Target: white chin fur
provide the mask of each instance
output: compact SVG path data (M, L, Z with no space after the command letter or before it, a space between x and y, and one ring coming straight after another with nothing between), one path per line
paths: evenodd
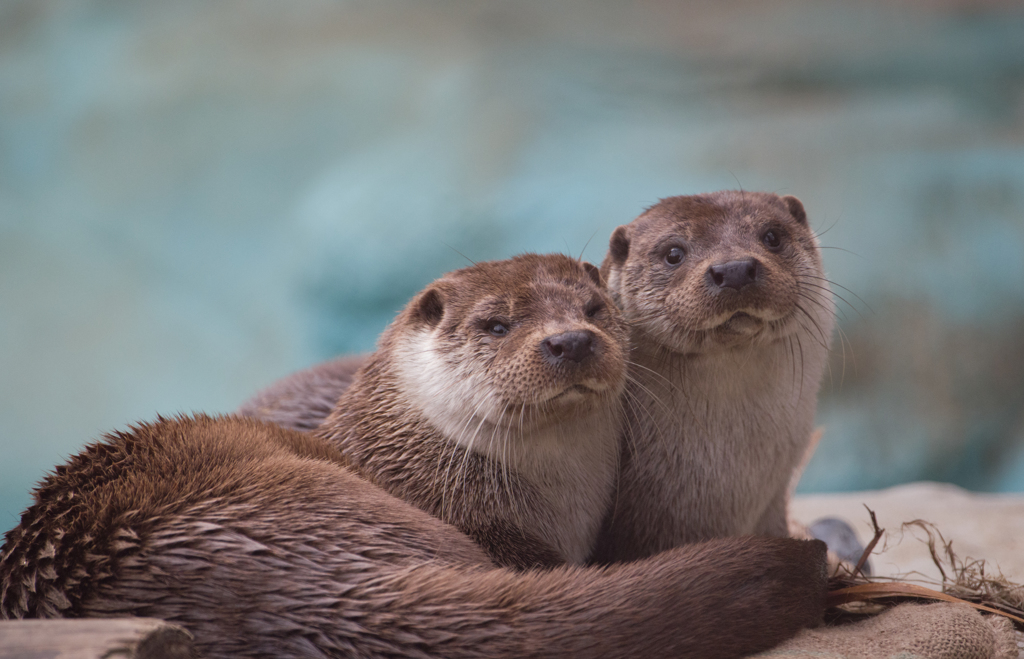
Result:
M502 412L500 401L486 388L486 383L478 382L469 369L460 369L449 364L437 353L433 335L425 331L408 337L395 351L395 365L404 394L408 395L413 406L423 412L429 422L443 434L454 439L461 445L473 444L473 438L484 431L481 426L489 422L493 426L498 420ZM490 434L492 428L488 427L485 434Z

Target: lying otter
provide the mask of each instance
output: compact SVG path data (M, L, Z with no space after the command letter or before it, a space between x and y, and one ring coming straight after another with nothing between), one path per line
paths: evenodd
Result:
M639 557L692 540L747 533L786 534L786 489L806 449L834 324L833 306L817 243L800 200L771 194L724 191L710 194L667 198L613 233L602 271L633 329L629 419L623 447L623 465L616 505L596 554L603 561ZM303 371L268 387L239 411L305 430L327 415L319 400L337 399L352 380L349 374L363 359L351 356Z
M590 557L602 519L609 507L618 466L621 395L625 381L628 329L603 287L597 268L562 255L526 255L451 272L421 291L382 335L378 347L316 433L346 454L353 469L387 491L452 524L478 541L502 565L521 567L583 562Z
M593 485L581 496L522 452L539 447L545 458L581 454L541 446L542 441L588 442L593 438L577 432L538 431L554 412L568 408L601 416L600 403L622 382L613 365L617 330L614 311L600 308L603 297L591 271L563 257L527 257L498 265L480 264L471 276L517 275L505 280L508 289L533 294L469 303L446 278L414 300L382 341L383 354L408 352L398 368L378 354L357 378L351 396L377 414L377 445L338 409L324 425L322 432L352 454L347 456L319 438L250 419L197 417L145 423L92 445L48 477L0 551L0 617L152 615L182 625L195 634L197 648L207 657L305 656L538 657L737 657L765 649L820 618L825 587L823 543L771 538L732 538L675 549L643 561L604 568L559 567L523 572L499 568L471 537L359 477L358 472L466 527L496 559L514 565L528 563L512 545L521 541L539 561L574 560L593 523L566 519L568 531L550 528L551 510L575 514L600 499ZM459 407L496 426L490 437L448 429L468 473L488 461L501 466L509 488L478 499L456 479L431 482L445 465L423 469L420 454L441 451L423 424L457 420ZM401 369L450 369L433 362L442 343L447 357L475 360L450 392L456 401L434 397L428 387L405 400L420 401L411 426L394 396L411 382L429 385L435 380ZM495 390L480 385L479 363L489 363L510 377L497 392L547 403L534 413L517 415L494 403ZM509 417L535 435L518 448L497 431ZM488 526L489 507L506 492L518 506L519 517L498 505L493 508L501 524ZM554 321L554 334L536 333L540 311ZM572 309L553 312L552 306L586 300L580 321ZM532 289L520 275L533 268L538 274Z
M0 618L154 616L183 626L195 636L195 647L207 659L247 657L516 657L741 656L770 646L820 617L824 590L823 546L816 542L749 538L682 548L645 561L606 569L565 567L522 573L496 568L476 543L450 526L386 493L350 472L338 451L308 435L249 419L198 417L160 420L107 436L58 468L35 492L36 500L0 549Z
M634 559L689 542L748 533L787 536L787 487L810 442L817 397L833 332L833 306L817 243L800 200L766 193L724 191L710 194L666 198L614 232L602 268L610 291L632 327L631 376L618 493L596 555L603 561Z

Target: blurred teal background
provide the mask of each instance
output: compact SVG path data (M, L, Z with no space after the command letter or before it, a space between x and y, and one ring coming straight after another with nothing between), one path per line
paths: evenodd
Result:
M681 2L218 0L0 0L0 530L14 525L37 479L88 441L136 420L189 411L227 412L274 379L341 352L370 350L379 331L414 292L446 270L523 251L567 251L600 262L611 230L663 196L740 187L800 196L823 240L828 274L838 285L841 331L819 409L826 436L801 485L804 492L872 488L918 479L946 480L979 490L1024 491L1024 10L1020 2L821 0Z

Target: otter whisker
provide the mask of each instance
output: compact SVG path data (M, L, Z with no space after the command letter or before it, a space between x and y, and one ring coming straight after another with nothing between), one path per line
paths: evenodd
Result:
M654 393L653 389L644 384L638 376L631 373L627 369L627 380L632 383L644 393L652 400L661 407L663 412L667 414L670 412L670 408L666 405L658 395ZM640 365L634 362L626 362L631 365L639 367Z
M658 405L662 407L667 418L671 410L661 399L631 375L627 375L628 384L623 394L627 402L627 410L631 417L642 411L646 419L646 423L657 436L664 436L664 431L658 422L659 416L654 414L650 409L647 402L652 400ZM624 426L624 434L626 438L627 447L631 450L631 454L636 457L632 431L635 424L626 422ZM634 387L645 393L647 397L641 397L634 391ZM635 420L639 422L640 418Z
M814 284L802 281L797 293L797 295L814 302L824 315L831 316L835 314L835 307L833 303L834 294L827 288L818 286Z
M795 334L791 334L786 337L786 341L790 357L791 366L793 382L791 384L791 389L796 389L796 384L797 376L796 361L793 343ZM800 390L802 392L802 384Z
M805 274L801 276L808 278L826 282L832 286L842 289L850 294L863 304L872 315L876 314L872 307L862 298L852 290L847 287L840 284L831 279L813 274ZM835 295L848 304L855 310L857 309L842 297Z
M620 433L620 438L629 454L631 459L636 459L637 455L633 439L632 430L633 424L629 423L632 413L642 408L641 399L632 392L628 383L622 395L627 407L628 411L622 422L623 424Z
M816 330L817 338L819 345L827 351L829 346L829 338L820 324L803 306L798 303L794 307L803 314Z
M827 249L841 251L850 254L859 258L866 258L860 254L844 248L833 246L819 245L819 249Z
M517 415L519 419L519 435L513 438L511 425L504 429L504 439L502 463L505 487L511 508L516 521L521 527L525 528L525 524L520 512L520 502L517 498L516 493L517 488L513 487L513 480L511 476L512 464L518 464L518 456L513 455L518 446L522 442L524 435L522 420L525 415L526 403L522 401Z
M816 241L820 239L824 235L837 225L841 218L841 214L839 218L838 216L835 221L824 230L816 233L812 231L812 234Z
M798 401L802 398L805 365L804 356L804 351L799 332L792 335L796 341L800 358L800 391Z
M480 420L472 434L463 449L463 458L460 465L460 468L456 470L455 481L456 487L460 481L465 484L467 466L471 457L475 456L474 446L480 436L480 432L484 424L487 422L486 415L481 415ZM491 447L484 447L487 450Z
M848 336L841 327L837 326L837 328L841 343L842 357L842 370L840 384L844 382L845 378L846 364L846 346L849 345L850 349L850 358L855 374L856 372L856 358L853 349L853 345Z
M463 460L461 464L465 465L465 460L471 450L476 436L486 417L482 414L476 429L467 441L465 439L465 431L472 419L476 418L484 404L488 402L487 397L482 397L471 415L467 416L458 436L446 439L451 446L451 451L442 485L441 518L450 521L451 508L446 508L445 503L447 498L449 506L454 505L454 499L459 481L457 468L454 481L451 478L451 468L457 453L461 450L463 454ZM464 440L466 445L462 446Z
M522 521L519 515L518 505L511 486L509 456L509 436L512 428L496 425L492 429L491 443L493 447L495 441L495 437L500 429L500 458L494 466L496 468L512 514L518 525L522 526ZM512 402L506 400L501 413L501 419L505 416Z
M649 375L660 379L664 385L674 386L673 381L657 371L642 364L636 361L627 359L626 364L631 367L643 369Z

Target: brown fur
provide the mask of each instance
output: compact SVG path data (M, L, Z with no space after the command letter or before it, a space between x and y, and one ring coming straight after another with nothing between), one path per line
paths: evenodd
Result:
M600 310L602 295L587 269L567 259L530 257L446 277L415 299L382 340L382 347L342 402L370 406L372 423L358 432L360 419L337 414L323 428L350 456L313 436L240 417L163 419L106 437L60 467L35 491L36 500L0 549L0 618L149 615L183 625L195 635L198 648L207 657L588 657L738 657L767 648L820 619L824 594L824 545L788 539L738 538L679 548L644 561L605 568L557 567L523 573L499 568L471 537L355 475L356 469L421 507L436 509L482 540L495 558L513 565L555 562L542 519L548 502L536 493L548 485L529 480L544 471L503 451L524 473L505 468L499 489L492 473L467 463L460 477L439 487L419 454L438 457L437 439L393 393L410 382L408 373L387 360L422 344L409 339L430 334L428 345L443 344L457 376L478 392L481 363L516 377L490 378L503 394L529 402L576 383L597 388L605 380L612 395L621 381L621 356L614 358L618 323L613 309ZM537 363L529 342L538 317L561 323L589 322L596 328L595 361L582 360L573 367ZM606 403L603 395L571 393L519 421L533 429L569 410L583 411ZM496 314L512 329L497 342L472 329ZM476 276L489 276L494 300L462 285ZM470 447L458 459L486 458L488 446ZM515 516L516 504L535 517ZM462 480L476 472L485 482Z
M615 506L596 552L603 561L639 558L679 544L723 536L755 533L786 536L788 483L810 440L817 392L825 365L833 324L833 307L817 244L798 199L766 193L726 192L666 198L630 223L615 230L602 269L610 290L632 327L633 343L623 460ZM717 280L728 264L745 264L744 269L734 270L744 285L722 286Z
M601 285L597 269L562 255L522 255L506 261L485 263L447 274L416 297L381 336L378 349L317 432L345 454L356 471L385 490L458 527L485 547L499 564L523 568L584 561L589 557L602 519L610 504L617 468L622 389L626 371L627 328ZM578 362L546 357L542 343L567 332L590 332L593 350ZM501 322L508 334L498 337L488 331L489 323Z
M313 437L249 419L197 417L144 423L94 443L46 478L18 527L8 532L0 554L0 618L154 616L185 626L195 635L197 648L208 659L259 657L610 657L738 657L770 647L821 617L824 589L824 548L820 542L759 538L731 539L677 549L646 561L607 568L564 567L524 573L495 568L477 545L454 528L385 493L346 470L342 455Z

